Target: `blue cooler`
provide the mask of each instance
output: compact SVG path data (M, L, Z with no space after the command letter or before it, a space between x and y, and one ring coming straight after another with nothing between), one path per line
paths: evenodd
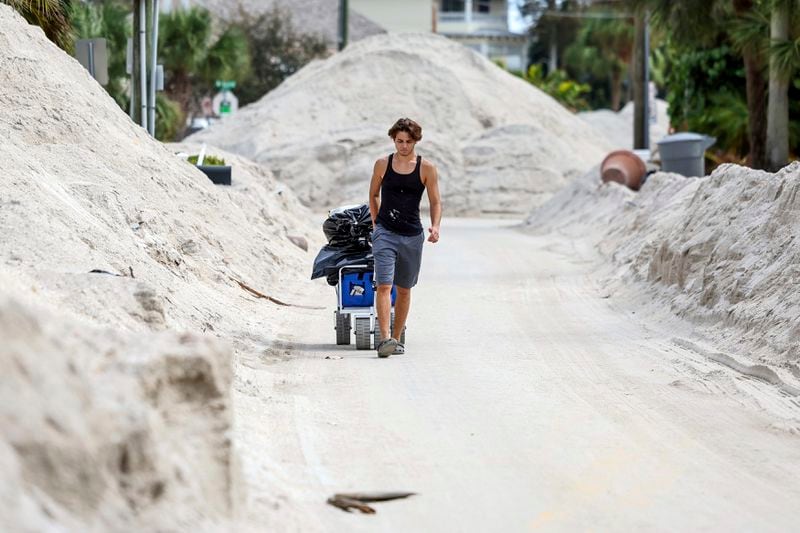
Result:
M374 304L375 294L373 286L373 271L370 270L366 271L357 271L343 272L341 285L338 289L341 291L342 307L370 307ZM394 305L396 297L396 289L393 285L391 296L392 305Z

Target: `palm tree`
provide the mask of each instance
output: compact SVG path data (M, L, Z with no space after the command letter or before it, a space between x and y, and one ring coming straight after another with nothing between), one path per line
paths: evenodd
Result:
M758 97L765 102L762 133L765 140L762 168L767 168L773 171L780 169L788 162L789 146L789 101L788 94L791 76L800 66L800 31L794 28L800 27L800 11L795 0L765 0L754 4L750 1L751 9L747 16L742 18L732 28L733 42L745 54L756 54L759 58L759 74L764 80L764 71L768 70L769 79L768 92L766 80L762 82L765 91Z
M745 68L746 90L748 113L748 139L749 143L748 166L761 169L767 167L766 138L767 115L765 102L767 101L767 85L764 73L765 62L763 49L751 39L747 42L737 41L737 36L747 35L746 31L737 32L735 27L744 30L743 26L748 24L752 27L754 21L758 27L759 15L753 0L732 0L732 6L737 18L737 23L732 32L734 43L741 52Z
M0 0L0 2L8 4L17 11L31 24L38 25L49 39L65 51L71 52L74 45L69 18L69 0Z
M654 24L658 26L670 35L674 41L694 47L706 46L715 40L724 26L740 27L742 22L753 18L757 0L684 0L677 2L670 0L629 0L628 3L636 7L647 7L652 14ZM734 39L734 43L742 54L745 71L749 129L748 133L749 147L748 163L754 168L766 168L766 99L767 85L763 74L765 65L764 59L758 48L738 42ZM735 37L738 33L734 31L729 34Z
M212 90L214 80L222 78L236 81L240 81L246 77L249 70L250 58L247 43L240 31L234 28L228 28L212 43L212 22L209 10L195 7L187 10L176 10L163 15L159 22L159 54L167 74L166 93L174 100L178 102L184 114L196 109L196 94Z
M589 72L601 79L604 75L608 77L611 100L611 108L616 111L620 109L622 96L622 83L632 58L633 50L633 25L631 19L621 18L606 19L588 18L584 22L579 31L575 42L565 52L566 62L578 69Z
M771 46L769 76L769 93L767 117L767 154L769 171L777 171L788 163L789 149L789 101L788 94L791 75L794 65L790 55L781 55L790 41L790 29L795 0L774 0L772 5L770 30Z

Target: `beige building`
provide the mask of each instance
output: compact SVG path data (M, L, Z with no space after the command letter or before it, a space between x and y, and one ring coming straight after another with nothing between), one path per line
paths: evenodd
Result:
M430 0L349 0L350 9L366 17L390 32L428 32L435 31L435 25L437 9L437 2Z
M521 69L525 67L527 51L527 36L509 32L508 21L508 7L511 0L404 0L400 3L396 0L349 0L350 8L391 32L417 31L422 32L432 31L453 39L491 59L501 59L510 69Z

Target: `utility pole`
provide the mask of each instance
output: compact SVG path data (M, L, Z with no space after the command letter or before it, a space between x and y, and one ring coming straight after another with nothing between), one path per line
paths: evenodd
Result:
M132 121L136 122L136 96L137 92L136 88L138 77L136 74L136 66L138 63L138 47L135 37L137 33L140 22L138 4L143 0L133 0L133 28L132 37L128 39L128 44L130 51L128 67L128 73L130 76L130 99L129 114Z
M633 75L634 109L634 149L650 149L649 128L649 43L649 13L645 8L636 13L635 22L634 63Z
M348 42L349 9L348 4L348 0L339 0L339 16L338 21L339 25L338 38L338 50L341 51L347 46Z
M159 15L159 0L152 0L151 56L150 85L150 90L148 98L149 116L148 126L150 135L155 137L156 103L157 62L158 35Z
M140 83L140 102L141 116L140 123L143 128L147 129L147 77L146 36L146 0L139 0L139 30L138 35L139 39Z
M549 36L549 49L548 74L556 71L558 67L558 46L557 42L558 22L556 19L551 19L551 22ZM556 0L548 0L547 13L553 13L557 11Z

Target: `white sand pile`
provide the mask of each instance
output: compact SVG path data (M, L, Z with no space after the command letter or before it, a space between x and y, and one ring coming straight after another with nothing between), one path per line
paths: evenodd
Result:
M489 212L527 213L531 206L538 205L567 182L601 161L609 146L592 128L534 87L504 71L476 53L443 37L430 34L391 34L368 37L327 60L312 62L262 99L240 110L237 115L191 137L266 163L311 206L325 208L341 203L365 201L374 160L394 150L386 131L397 118L407 116L421 122L424 137L418 151L439 165L446 209L449 214Z
M233 188L218 187L136 127L86 71L6 6L0 5L0 156L5 174L0 186L0 368L1 463L4 478L0 490L0 531L45 530L61 525L73 530L192 530L198 527L216 528L234 515L238 488L231 425L230 390L232 361L243 354L259 354L269 341L276 304L244 292L232 277L276 298L293 302L299 294L292 286L309 271L313 253L302 252L288 237L303 236L315 247L321 239L319 228L308 225L308 211L265 170L236 161Z
M579 117L590 124L607 138L615 149L625 149L629 150L633 148L633 128L634 106L633 102L629 102L618 113L608 109L603 109L578 113ZM656 142L668 134L669 126L668 103L663 100L656 100L656 121L650 125L650 138L651 148L656 149Z
M214 523L234 513L237 471L228 434L232 426L229 393L231 378L230 349L210 338L189 334L135 334L97 326L3 296L0 300L0 366L3 370L0 418L4 427L0 444L0 467L4 475L0 490L0 527L4 531L92 530L179 529L205 521ZM13 286L13 280L3 279L5 287Z
M729 351L731 366L760 371L756 365L767 365L766 375L775 372L786 383L800 384L800 266L800 217L800 162L796 162L774 175L729 164L719 168L708 178L686 178L671 174L654 174L637 194L615 184L601 185L597 170L576 181L535 212L526 223L530 230L561 232L570 238L595 243L610 265L609 276L615 289L651 301L653 310L666 309L693 322L701 333L708 336L711 345Z

